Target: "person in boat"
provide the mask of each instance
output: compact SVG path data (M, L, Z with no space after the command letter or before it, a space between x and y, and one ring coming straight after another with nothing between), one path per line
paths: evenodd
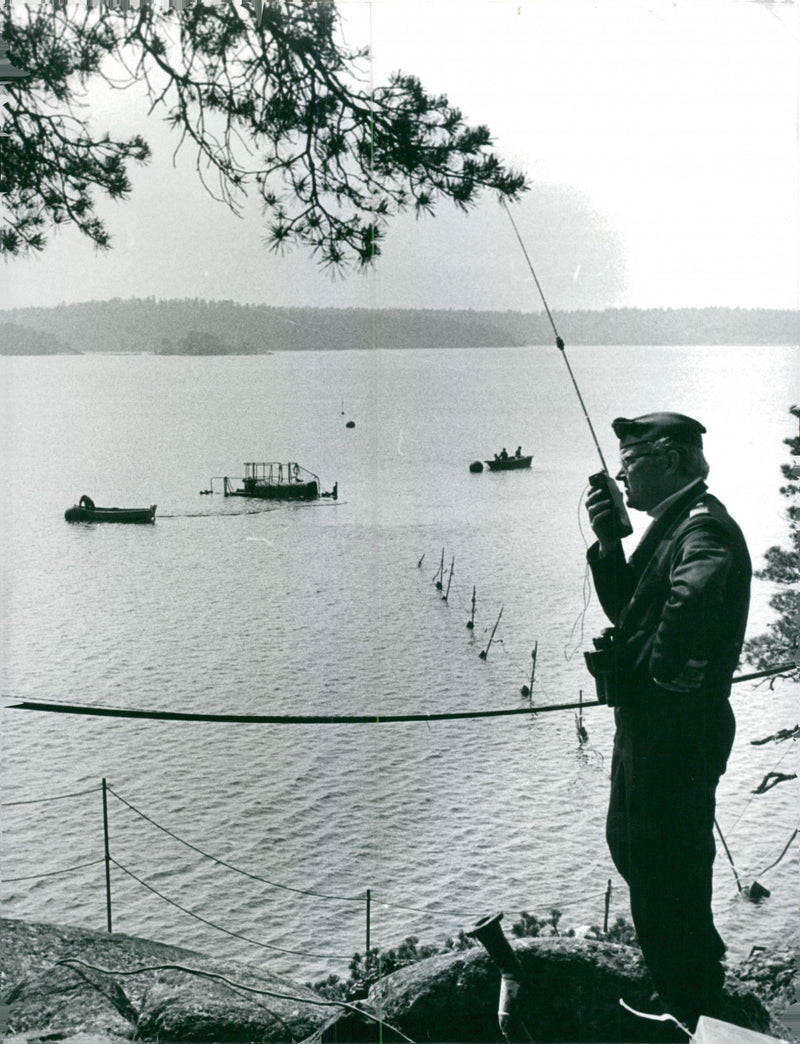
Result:
M515 452L515 456L518 460L522 455L521 446L522 445L518 446Z
M507 451L505 447L503 447L500 454L500 459L504 461L508 460L508 455Z
M724 1019L722 958L726 947L715 927L711 909L716 789L732 747L736 724L729 700L731 681L741 651L749 605L751 563L743 534L722 503L708 492L705 480L709 470L702 448L703 425L676 413L653 413L630 420L620 417L611 424L620 444L621 468L616 478L623 484L628 507L648 513L654 520L629 558L623 550L611 498L605 488L592 489L585 503L596 541L586 552L600 603L614 626L609 636L615 655L613 700L616 725L606 835L613 861L629 886L632 917L645 960L664 1008L692 1031L701 1013Z
M81 497L79 501L79 507L91 510L95 510L95 503L89 496L84 494Z

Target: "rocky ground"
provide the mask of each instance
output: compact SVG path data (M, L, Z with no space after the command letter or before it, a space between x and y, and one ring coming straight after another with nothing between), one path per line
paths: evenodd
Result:
M196 952L123 935L0 918L0 1019L0 1033L6 1044L37 1044L59 1040L69 1044L122 1044L133 1039L174 1044L290 1041L323 1044L376 1041L502 1041L497 1022L499 972L482 948L441 954L400 969L374 985L365 1000L349 1007L328 1002L308 988L248 964L216 961ZM600 1042L685 1041L685 1034L637 1019L620 1008L619 997L636 1009L654 1011L652 988L638 950L620 944L565 938L530 938L513 942L524 972L521 1014L535 1041ZM731 1020L760 1032L791 1039L790 1031L776 1019L793 1002L798 955L756 952L730 980Z

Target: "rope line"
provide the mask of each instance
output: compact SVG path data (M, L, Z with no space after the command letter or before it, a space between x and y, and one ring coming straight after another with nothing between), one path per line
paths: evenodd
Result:
M137 808L107 785L107 790L122 803L139 816L172 838L204 857L232 871L269 886L300 894L332 900L363 902L366 896L334 896L281 884L271 881L247 871L225 861L201 849L192 843L180 837Z
M777 859L756 876L762 876L775 867L781 861L791 845L800 832L800 828L795 828L795 829Z
M11 883L61 875L104 863L103 858L77 865L72 867L39 874L9 878L3 878L3 883Z
M463 920L468 915L474 916L474 910L468 911L462 909L457 911L449 910L441 910L437 911L426 909L415 908L378 899L377 900L374 891L371 895L372 904L394 909L420 914L436 919L446 916L451 918ZM605 896L605 890L594 894L584 895L579 899L566 902L562 901L538 904L540 909L544 908L551 909L579 905L589 900Z
M738 826L750 808L750 807L759 795L751 792L749 797L746 803L731 827L728 831L728 836L732 837ZM773 767L773 771L776 771L786 758L791 751L791 748L787 748L778 758Z
M183 839L142 812L107 785L107 791L134 812L171 837L210 860L256 881L297 893L325 899L365 902L365 895L353 897L332 896L313 891L277 884L234 866L204 851L197 846ZM371 903L387 908L396 909L432 917L448 916L462 918L465 911L437 911L412 907L377 898L375 893L371 893ZM574 903L580 903L595 896L584 897ZM574 905L571 903L562 903L559 905Z
M110 861L121 870L147 889L169 904L195 919L227 935L266 949L292 955L330 959L340 959L349 960L353 954L324 954L300 951L284 948L271 944L264 943L223 927L190 910L168 897L140 878L114 858L109 856Z
M107 791L137 814L171 837L214 862L254 880L279 888L298 893L321 898L338 900L364 902L365 895L354 897L332 896L312 891L294 888L290 886L280 885L243 870L213 856L175 834L138 809L107 785ZM465 911L437 911L412 907L377 898L375 893L371 893L371 903L387 908L401 910L436 918L442 916L463 917ZM596 897L591 895L569 903L551 904L566 906L577 904Z
M73 704L56 701L26 701L8 705L8 709L16 709L95 716L178 721L252 724L383 724L405 722L424 722L495 717L556 711L599 705L599 701L542 705L531 708L516 708L481 711L441 712L421 714L321 715L259 715L206 713L115 708ZM793 663L779 665L749 674L732 677L732 684L781 674L797 665Z
M1 802L0 807L9 807L27 805L49 801L62 800L68 798L80 796L91 793L95 793L99 788L95 787L87 790L65 794L42 797L42 798L8 802Z
M779 864L800 832L800 825L794 829L794 830L786 843L777 858L766 867L760 871L756 872L752 870L752 865L749 863L747 869L743 872L743 876L753 876L758 877L765 874ZM776 850L779 841L770 851Z
M26 701L9 705L9 709L16 709L95 716L178 721L252 724L384 724L404 722L421 722L496 717L531 713L530 709L526 708L417 714L325 715L268 715L220 714L168 711L153 711L70 704L53 701ZM540 711L570 709L579 705L569 703L536 708Z
M78 964L95 971L112 976L127 976L165 970L174 970L207 978L217 979L236 989L271 997L315 1006L330 1007L339 1006L352 1011L371 1020L381 1026L386 1026L410 1044L415 1043L395 1027L357 1005L341 1000L319 1000L315 998L303 997L249 986L231 979L219 973L176 964L167 964L151 966L144 966L134 969L108 969L94 965L75 957L69 957L57 961L55 966L68 966Z
M564 658L567 662L571 661L575 654L583 643L585 631L585 621L592 598L592 588L590 568L587 560L585 567L582 594L583 604L570 630L568 638L564 646L563 652ZM587 484L583 489L579 497L577 508L577 523L580 534L587 549L589 544L583 529L581 510L584 498L589 488ZM578 639L575 640L576 631L578 631Z

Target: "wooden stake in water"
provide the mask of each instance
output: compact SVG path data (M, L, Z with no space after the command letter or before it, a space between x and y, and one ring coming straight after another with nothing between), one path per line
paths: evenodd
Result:
M576 728L580 746L589 741L588 733L584 725L582 713L583 703L583 694L582 689L579 692L579 709L575 716Z
M721 841L733 873L738 891L741 893L743 891L740 879L738 874L729 848L715 817L714 820L714 824Z
M482 660L486 660L490 648L498 625L503 612L503 608L502 606L496 622L492 630L489 641L485 650L481 651L479 655Z
M448 599L450 587L452 581L454 569L454 555L451 561L451 565L449 575L447 587L445 594L443 596L443 600L447 601Z
M439 569L434 578L436 581L436 586L437 590L442 590L443 583L442 582L444 574L444 548L442 548L441 559Z
M471 615L470 619L466 625L467 629L474 630L474 620L476 604L476 589L474 585L473 586L472 598Z
M107 782L106 778L102 778L102 802L103 818L104 840L104 853L106 888L106 897L107 929L108 933L112 933L112 916L111 893L110 866L109 831L108 820L107 791Z
M530 682L530 686L523 685L521 691L522 696L530 699L532 707L532 693L535 676L536 663L538 648L538 642L537 640L531 654L532 660Z
M426 552L423 552L423 554L419 560L417 568L421 568L422 563L425 557Z

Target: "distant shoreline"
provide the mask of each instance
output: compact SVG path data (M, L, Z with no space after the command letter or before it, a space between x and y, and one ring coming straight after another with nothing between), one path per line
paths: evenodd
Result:
M125 354L184 355L194 356L259 355L287 351L459 348L505 348L554 344L554 332L545 312L385 309L283 308L194 299L156 301L150 298L107 301L0 311L0 355ZM652 309L619 308L562 312L556 316L557 329L568 345L611 346L745 345L771 347L800 346L800 310L711 308Z

